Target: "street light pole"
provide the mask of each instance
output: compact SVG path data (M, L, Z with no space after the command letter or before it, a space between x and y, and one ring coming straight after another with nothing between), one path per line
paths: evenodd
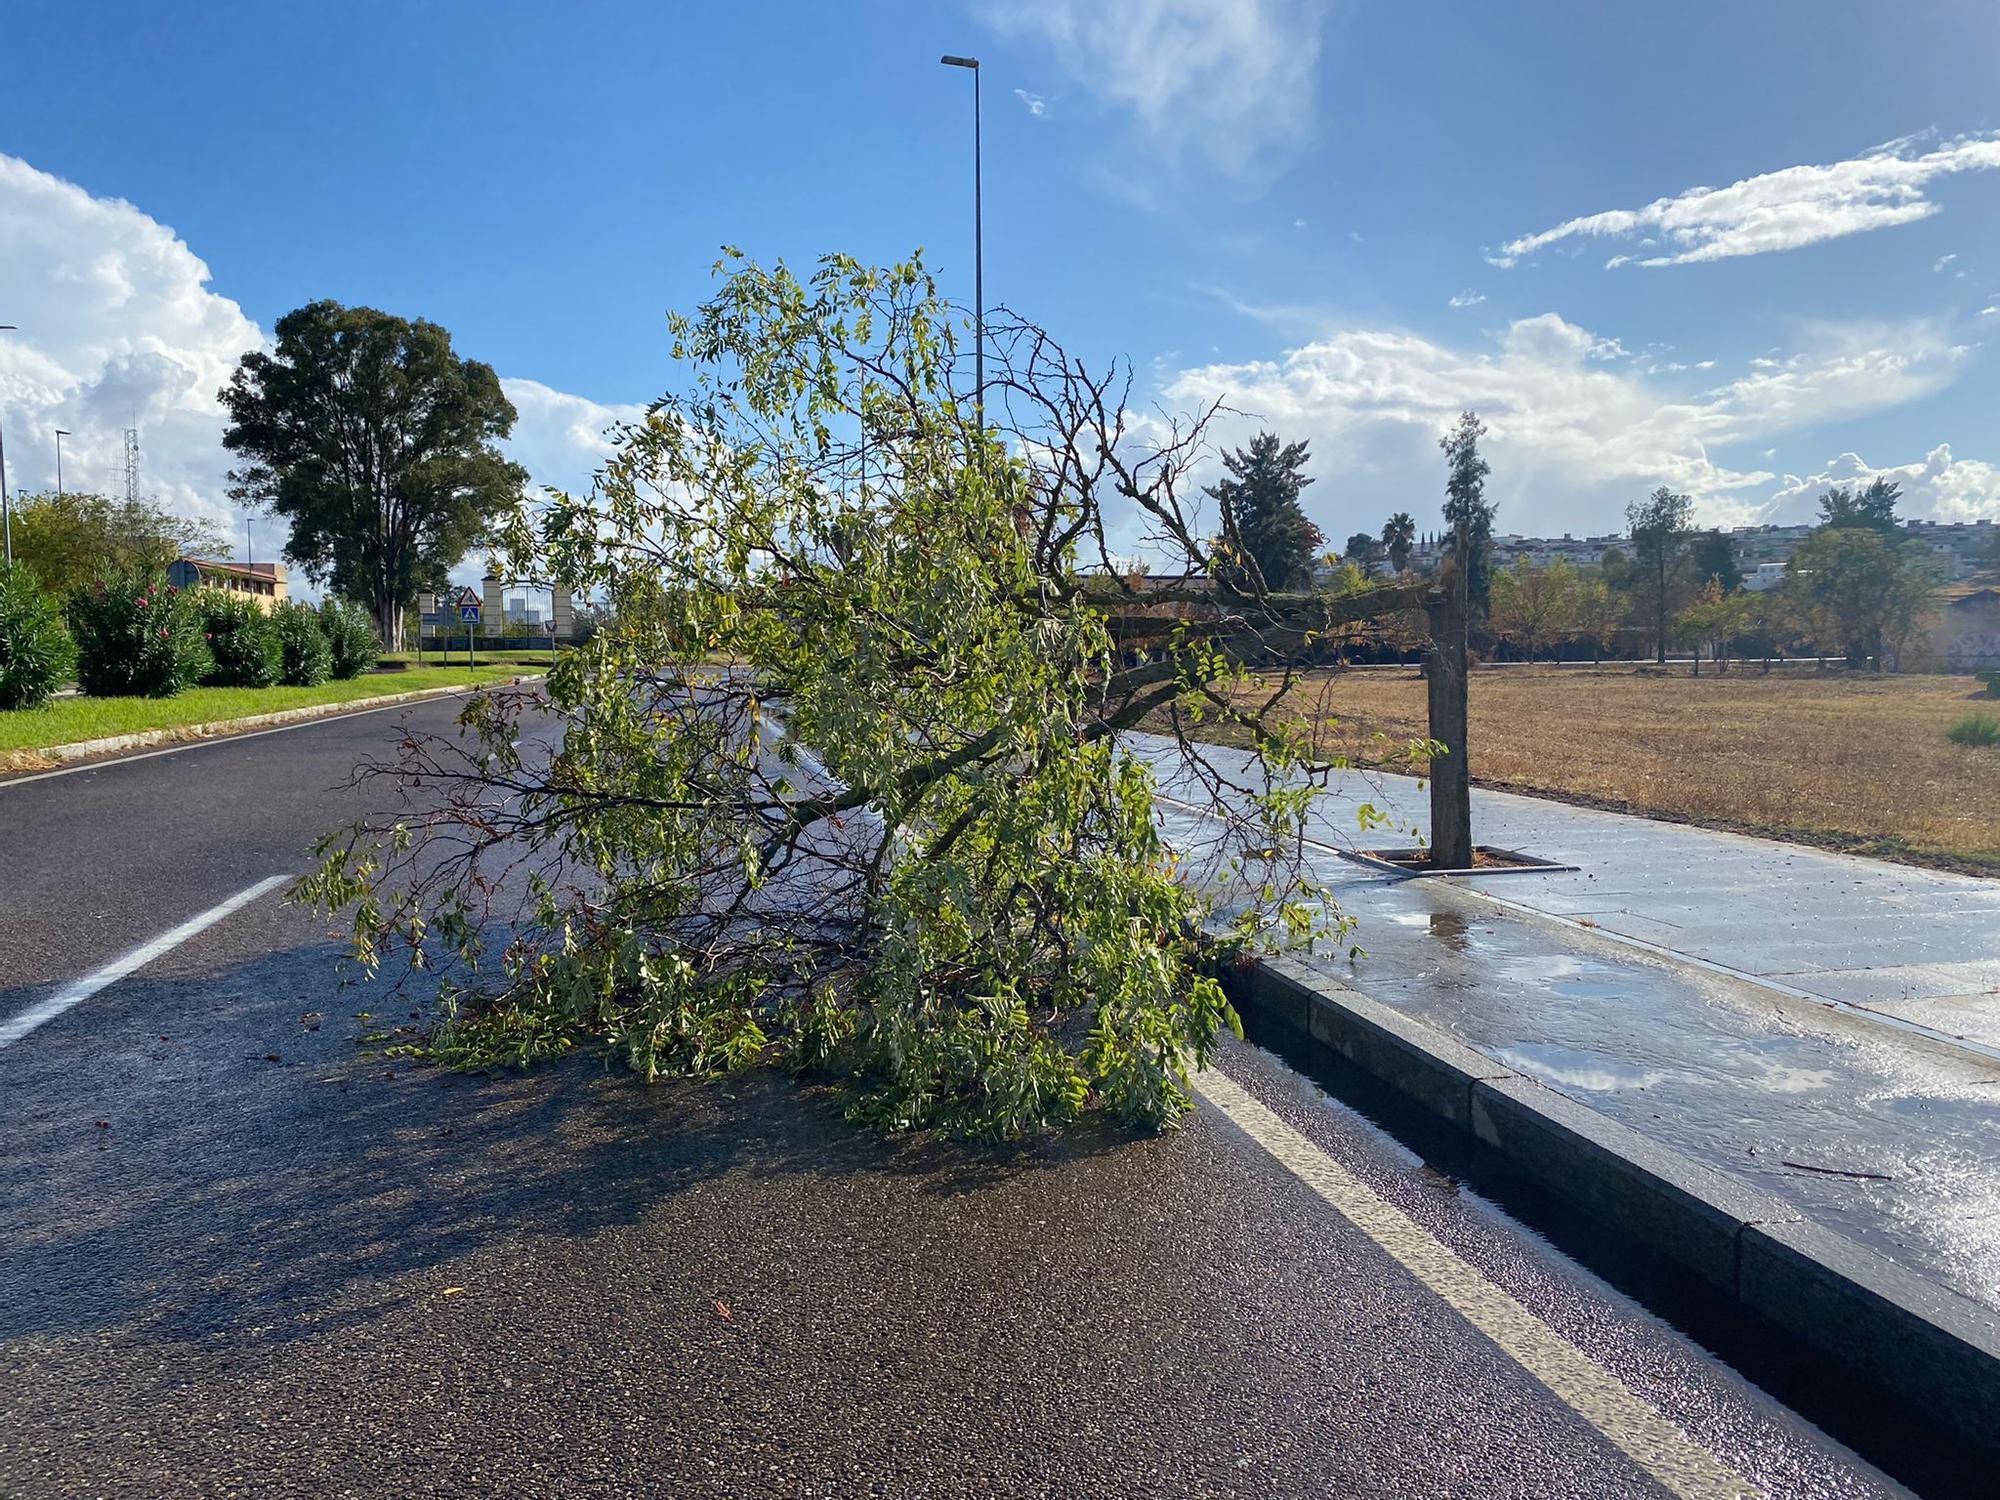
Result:
M68 430L57 429L55 433L56 459L58 486L57 492L59 502L65 494L62 474L62 438L72 435Z
M976 58L946 55L941 58L941 64L971 70L974 79L975 153L975 360L976 408L983 441L985 427L984 404L983 253L983 183L982 119L979 63Z
M6 569L12 570L13 556L11 530L11 514L12 508L11 493L7 488L4 452L4 433L0 431L0 526L4 526L4 556ZM15 325L0 325L0 331L16 331Z

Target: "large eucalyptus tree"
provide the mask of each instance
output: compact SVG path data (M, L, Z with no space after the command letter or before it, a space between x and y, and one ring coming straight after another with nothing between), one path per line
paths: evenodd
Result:
M223 443L244 462L233 474L232 498L263 508L291 523L286 557L337 595L369 603L386 648L400 649L405 610L419 589L441 585L448 570L484 537L492 521L518 506L528 475L494 447L511 432L516 413L490 365L456 355L448 331L434 323L318 300L278 320L274 351L246 353L220 397L231 419Z

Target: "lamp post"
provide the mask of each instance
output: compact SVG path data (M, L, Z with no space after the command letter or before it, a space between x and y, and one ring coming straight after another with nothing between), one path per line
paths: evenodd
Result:
M62 475L62 438L72 435L68 430L57 429L55 433L56 463L58 486L57 492L59 502L63 497L65 493Z
M983 214L981 114L979 62L976 58L944 54L940 64L971 70L974 81L975 166L975 288L976 335L975 360L976 408L983 438L985 428L984 415L983 248Z
M4 433L0 433L0 526L4 526L4 552L5 566L11 570L13 560L11 529L11 492L7 489L4 454ZM0 325L0 331L16 331L15 325Z

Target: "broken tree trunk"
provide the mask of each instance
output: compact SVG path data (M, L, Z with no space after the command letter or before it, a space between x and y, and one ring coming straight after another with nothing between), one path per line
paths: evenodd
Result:
M1431 635L1426 651L1429 736L1446 747L1446 752L1431 761L1431 865L1443 869L1464 869L1473 864L1467 752L1468 698L1468 612L1461 573L1448 578L1425 597Z

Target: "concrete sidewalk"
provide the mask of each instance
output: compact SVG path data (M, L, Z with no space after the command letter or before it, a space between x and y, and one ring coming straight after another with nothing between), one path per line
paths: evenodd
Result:
M2000 1049L2000 881L1929 870L1505 793L1474 790L1475 839L1581 867L1573 874L1481 879L1474 886L1493 897L1780 987ZM1427 826L1427 795L1412 778L1384 776L1366 789L1368 797L1403 823ZM1351 842L1356 787L1325 803L1322 823L1339 842Z
M1309 967L1456 1038L1483 1054L1709 1167L1748 1182L1819 1222L1966 1296L2000 1307L2000 1034L2000 884L1505 794L1474 792L1475 838L1579 866L1576 871L1438 880L1391 876L1337 857L1332 848L1410 843L1408 837L1355 833L1355 809L1365 800L1405 825L1424 826L1425 796L1409 778L1356 779L1320 805L1317 870L1358 923L1359 954L1316 954ZM1215 834L1204 819L1174 814L1169 834L1192 847Z

